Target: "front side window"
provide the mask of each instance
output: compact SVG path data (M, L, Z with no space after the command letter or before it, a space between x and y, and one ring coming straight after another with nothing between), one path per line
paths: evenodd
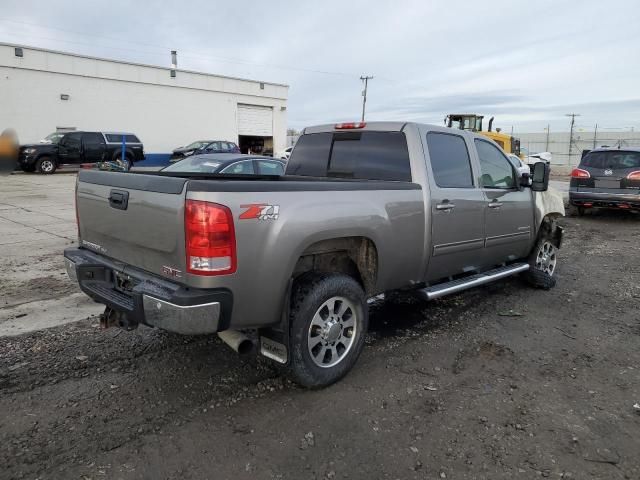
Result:
M81 144L81 133L70 133L65 135L62 141L63 146L69 149L79 149Z
M475 143L480 161L481 173L481 186L485 188L510 189L516 186L513 167L498 147L484 140L475 139Z
M220 142L212 142L205 147L205 150L210 151L221 151Z
M439 188L469 188L473 187L473 178L469 155L464 138L458 135L443 133L431 132L427 134L427 143L431 165L435 181Z

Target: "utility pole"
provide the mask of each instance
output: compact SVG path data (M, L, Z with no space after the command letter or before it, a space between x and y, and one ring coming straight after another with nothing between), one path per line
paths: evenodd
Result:
M571 117L570 132L569 142L568 155L568 165L571 165L571 159L573 140L573 133L575 121L575 117L580 116L580 114L572 113L568 114L565 114L565 116Z
M548 152L549 150L549 139L550 129L550 125L548 124L545 130L546 130L546 134L545 151Z
M598 124L596 122L594 130L593 145L593 149L596 149L597 133Z
M365 111L367 95L368 81L374 78L373 76L361 76L360 78L364 83L364 89L362 93L363 98L362 111L362 117L361 121L364 122L365 118Z

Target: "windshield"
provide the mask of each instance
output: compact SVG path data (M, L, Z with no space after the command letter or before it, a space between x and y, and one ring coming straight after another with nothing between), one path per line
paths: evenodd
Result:
M205 173L215 173L222 163L222 162L204 158L191 157L175 163L161 170L163 171L182 172Z
M211 141L196 141L190 144L183 148L190 149L199 149L211 143Z
M50 142L56 145L59 141L64 135L64 133L56 132L55 132L46 136L43 140L46 141Z

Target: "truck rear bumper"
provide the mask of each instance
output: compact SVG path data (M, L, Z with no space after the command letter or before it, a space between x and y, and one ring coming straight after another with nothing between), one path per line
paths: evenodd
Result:
M64 251L66 269L71 280L78 283L82 291L97 302L105 305L125 315L128 324L143 324L186 335L214 333L228 328L233 300L231 292L224 289L207 290L190 288L174 283L132 267L119 264L105 257L81 248L69 248Z

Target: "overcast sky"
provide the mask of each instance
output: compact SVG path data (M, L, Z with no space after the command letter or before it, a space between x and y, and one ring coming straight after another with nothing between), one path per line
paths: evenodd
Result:
M300 1L198 0L178 2L110 0L106 1L67 1L0 0L0 41L145 63L170 66L169 49L178 49L179 68L289 84L288 125L297 129L312 124L359 119L362 100L360 74L374 75L370 83L367 107L367 120L409 120L440 124L447 112L474 112L496 117L495 125L517 132L540 131L550 123L552 131L568 130L567 113L580 113L578 128L592 129L596 122L601 128L640 129L640 0L621 0L439 1L347 1Z

